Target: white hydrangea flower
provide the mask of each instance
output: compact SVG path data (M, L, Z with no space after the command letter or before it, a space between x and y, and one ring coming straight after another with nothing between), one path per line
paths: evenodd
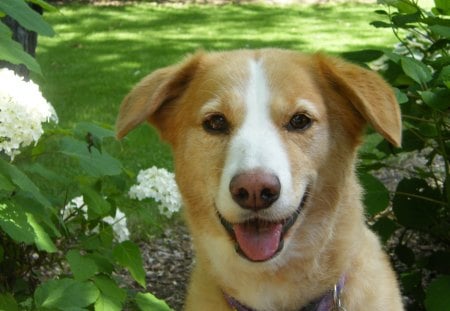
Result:
M108 216L103 218L102 221L112 226L112 227L116 241L120 243L126 240L129 240L130 235L129 231L127 227L127 220L125 214L121 210L117 208L116 213L114 217ZM83 196L79 196L72 199L65 207L63 213L63 219L67 219L70 215L74 214L75 210L80 209L84 218L87 220L87 206L84 202ZM91 231L94 232L98 232L98 226Z
M158 208L160 213L168 218L181 209L182 203L181 197L176 183L174 174L163 168L158 168L154 166L150 168L139 172L137 178L137 184L132 186L129 191L129 196L133 199L143 200L149 198L159 203Z
M81 210L85 219L87 219L87 206L84 202L84 200L83 196L79 196L72 199L72 200L68 202L63 211L63 218L64 220L75 214L76 214L78 209L82 209Z
M42 95L37 85L31 81L25 81L11 70L5 68L0 70L0 152L3 152L13 160L16 155L20 153L20 148L37 142L43 133L42 123L51 121L58 122L58 118L54 109L46 100Z
M115 236L116 239L119 243L124 241L129 240L130 235L129 231L127 227L127 220L125 214L122 212L117 208L116 213L114 218L110 216L103 218L103 221L111 225L114 232Z

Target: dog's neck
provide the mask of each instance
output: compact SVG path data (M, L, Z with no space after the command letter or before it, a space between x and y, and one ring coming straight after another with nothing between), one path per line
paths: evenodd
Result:
M322 296L318 299L299 309L299 311L336 311L345 310L341 304L341 295L344 287L345 281L345 275L343 275L330 291L328 291ZM228 304L233 310L238 311L258 311L243 304L234 298L225 293L224 292L224 296Z

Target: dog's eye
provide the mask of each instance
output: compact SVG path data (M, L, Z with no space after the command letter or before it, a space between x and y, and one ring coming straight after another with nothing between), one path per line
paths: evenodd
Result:
M203 122L203 128L208 132L212 134L227 134L229 130L229 124L226 118L221 114L212 114L208 116L207 116L205 120Z
M300 131L305 130L310 127L312 123L312 119L306 115L302 113L298 113L298 114L293 115L286 127L289 131Z

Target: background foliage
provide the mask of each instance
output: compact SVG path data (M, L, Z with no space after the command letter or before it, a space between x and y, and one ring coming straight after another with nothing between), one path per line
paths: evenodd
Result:
M131 177L119 160L102 148L106 140L114 142L114 133L110 128L91 123L81 122L69 128L56 127L47 128L45 134L36 145L24 149L13 161L9 162L5 154L0 155L0 310L10 311L21 310L121 310L125 309L158 310L171 310L166 304L149 293L145 293L146 281L139 246L128 240L118 240L113 229L115 225L104 221L105 217L115 217L118 207L126 204L127 182ZM27 29L43 35L53 36L53 29L22 0L1 0L0 11L11 16ZM15 64L23 63L36 73L41 74L41 68L35 60L22 51L22 47L11 39L12 32L0 22L0 58ZM123 282L117 273L124 269L128 270L131 276L140 287L142 292L123 288ZM70 208L72 198L83 196L83 203ZM40 0L31 1L54 11L51 6ZM48 163L60 163L57 169Z
M408 302L408 310L448 311L450 286L450 218L448 177L450 144L448 127L450 70L449 46L450 38L449 5L447 0L435 0L435 7L429 12L410 0L384 0L384 9L377 11L381 20L371 23L379 29L375 30L366 21L374 6L360 5L285 7L248 6L198 7L142 6L96 7L76 5L63 7L58 11L41 0L32 0L45 8L59 36L52 37L53 31L39 15L33 16L21 0L0 0L0 11L11 15L42 36L37 58L41 65L20 52L20 47L10 39L12 33L0 23L0 59L25 64L38 74L33 78L43 86L44 95L55 105L61 121L59 126L50 127L38 144L25 150L12 163L0 156L0 310L119 310L123 309L168 310L167 305L145 291L145 275L138 246L130 241L118 242L110 225L103 221L104 216L113 216L119 206L129 218L148 219L151 223L134 223L146 228L158 226L158 215L149 209L134 208L135 203L124 196L137 170L156 164L171 168L169 149L159 143L156 133L143 126L122 143L114 141L112 129L116 110L111 109L142 76L153 69L179 60L182 55L198 48L215 49L274 46L310 51L322 49L335 54L346 52L343 56L363 64L382 57L373 64L396 89L404 117L403 148L394 150L376 134L369 134L367 143L362 150L361 178L367 190L366 199L371 224L391 250ZM64 212L71 198L84 195L87 211L86 218L81 206L69 214ZM125 288L118 272L127 269L140 290ZM383 177L387 172L402 180L387 187L370 174ZM395 50L378 50L397 42ZM362 48L370 49L362 52L351 52ZM144 147L137 150L129 145ZM83 120L95 120L95 124Z
M375 11L383 19L372 23L376 28L391 28L398 41L395 50L382 53L383 57L374 64L395 89L403 113L403 148L394 150L374 133L370 138L362 153L363 161L361 166L362 178L367 190L366 201L372 220L372 226L381 236L391 250L407 302L408 310L444 311L449 309L450 301L450 187L449 173L450 137L449 113L450 103L450 2L437 0L431 11L420 7L417 2L410 0L382 0L385 9ZM365 173L381 169L385 174L391 171L399 182L392 184L391 194L382 183ZM375 51L364 51L345 55L351 59L358 61L378 58L381 54ZM389 205L389 198L393 199Z

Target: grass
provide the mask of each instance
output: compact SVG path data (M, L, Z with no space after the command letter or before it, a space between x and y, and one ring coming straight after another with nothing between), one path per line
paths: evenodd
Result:
M151 71L179 60L186 54L198 49L223 50L242 48L279 47L309 52L322 51L333 54L367 48L389 48L395 41L389 30L374 29L369 22L378 18L373 12L378 6L354 3L350 4L311 6L291 6L283 7L256 5L226 6L161 6L145 4L108 7L85 5L70 5L61 7L59 12L45 14L45 18L52 24L58 35L52 38L40 38L37 53L37 58L46 77L38 81L46 98L56 107L62 127L71 127L79 121L91 121L106 124L112 128L121 101L134 84ZM147 126L141 126L124 140L119 157L125 162L125 166L135 170L155 165L172 169L169 147L160 142L156 133Z

